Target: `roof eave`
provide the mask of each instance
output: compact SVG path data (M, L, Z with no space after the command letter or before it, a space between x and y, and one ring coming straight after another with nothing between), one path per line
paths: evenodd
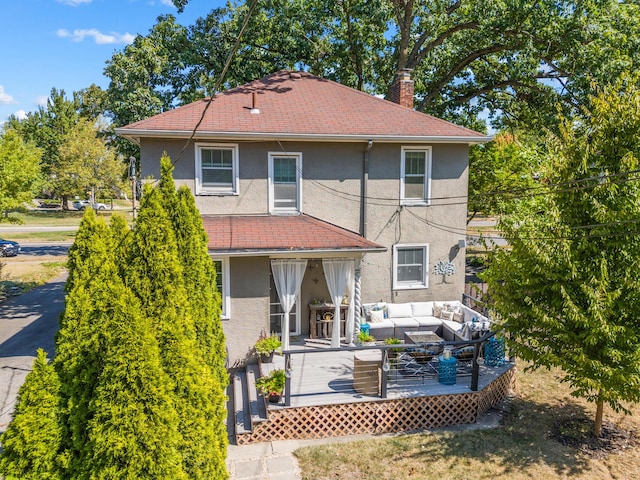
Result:
M348 135L326 134L267 133L255 132L248 133L244 132L197 132L193 140L224 140L229 141L252 140L273 141L290 140L328 142L341 142L374 141L388 143L404 143L411 142L477 144L489 142L494 138L490 136L447 136L429 135L421 136L399 135ZM141 138L158 138L187 139L194 133L190 130L136 130L124 128L116 128L115 133L134 142L139 145Z
M219 256L239 257L264 256L296 257L296 256L312 254L315 256L343 254L354 254L377 253L388 251L386 247L365 247L361 248L353 247L355 248L335 249L247 249L239 250L209 249L209 256L221 255Z

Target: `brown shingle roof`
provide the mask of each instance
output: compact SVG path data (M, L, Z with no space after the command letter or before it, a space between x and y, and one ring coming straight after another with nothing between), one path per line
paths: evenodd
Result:
M446 141L471 142L488 140L482 134L330 81L304 72L280 71L269 76L219 94L214 97L198 130L200 137L240 137L254 136L274 138L316 138L320 137L376 139L413 138ZM188 136L199 121L208 101L201 100L129 125L116 130L119 134L134 138L150 136L167 137L177 137ZM255 96L258 113L251 113Z
M275 253L280 252L284 253L312 251L385 251L385 247L368 240L353 232L304 214L287 216L251 215L203 215L202 220L209 239L209 250L220 253L235 254Z

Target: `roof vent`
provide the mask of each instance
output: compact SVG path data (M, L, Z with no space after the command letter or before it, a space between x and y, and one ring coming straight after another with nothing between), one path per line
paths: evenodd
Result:
M293 79L297 79L301 78L301 76L299 72L295 72L293 71L291 72L290 73L290 78Z
M252 107L250 111L251 114L260 114L260 111L257 106L257 92L253 91L255 92L252 92Z

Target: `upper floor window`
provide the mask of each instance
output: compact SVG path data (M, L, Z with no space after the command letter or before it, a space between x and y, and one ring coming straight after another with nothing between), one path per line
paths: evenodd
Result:
M428 244L407 244L405 245L395 245L393 249L393 264L394 268L393 275L393 283L394 289L428 288Z
M401 175L401 189L400 196L402 204L417 204L428 205L430 202L431 162L431 147L403 147L402 152Z
M238 194L238 146L226 144L196 144L196 194Z
M270 212L287 212L296 213L301 211L301 183L302 157L301 153L269 153L269 186L270 208Z
M216 272L216 286L221 298L221 306L222 310L221 315L222 319L230 319L230 306L229 283L229 276L228 259L224 258L217 258L213 260Z

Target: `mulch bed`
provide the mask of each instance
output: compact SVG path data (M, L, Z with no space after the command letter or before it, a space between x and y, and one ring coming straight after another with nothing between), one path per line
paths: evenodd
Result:
M640 445L640 441L637 430L626 430L612 423L604 421L601 436L597 438L592 435L594 423L593 419L580 415L573 415L558 419L549 433L549 437L564 445L576 448L592 458L601 459L610 454L614 454Z

